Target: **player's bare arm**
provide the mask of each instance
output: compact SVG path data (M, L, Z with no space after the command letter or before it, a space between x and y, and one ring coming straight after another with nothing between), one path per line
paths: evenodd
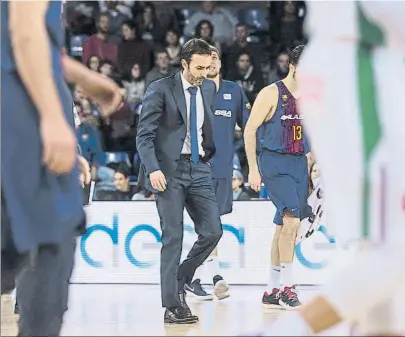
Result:
M62 62L65 78L68 82L77 84L82 88L86 95L94 101L100 107L101 113L105 116L109 116L118 110L122 103L122 93L118 86L110 79L103 76L89 69L79 62L66 55L63 55Z
M9 27L14 55L18 72L39 113L41 126L41 135L43 146L43 162L53 172L59 174L70 172L73 168L77 159L76 138L73 130L66 121L63 109L54 80L50 45L45 22L45 17L48 6L48 1L11 1L9 5L10 17Z
M262 125L264 121L268 120L272 117L277 106L278 96L278 89L276 85L271 85L262 89L259 93L252 108L252 110L244 131L245 149L249 167L249 180L250 186L254 191L259 191L261 187L261 179L258 168L256 150L257 149L256 138L257 129Z

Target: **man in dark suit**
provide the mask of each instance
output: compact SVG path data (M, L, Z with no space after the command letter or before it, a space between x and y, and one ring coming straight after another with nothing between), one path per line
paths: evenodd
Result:
M211 167L208 162L215 152L212 123L214 102L216 90L214 82L206 80L211 63L211 49L207 43L199 39L192 39L183 46L181 54L182 71L172 76L151 83L145 93L138 127L137 147L142 163L141 172L146 175L145 186L155 193L162 232L161 271L161 284L162 306L166 308L164 319L166 323L196 323L199 317L192 315L185 301L184 285L191 282L196 269L210 254L217 244L222 235L222 227L217 203L212 184ZM183 236L183 215L185 206L194 223L198 238L184 262L179 266L181 256Z

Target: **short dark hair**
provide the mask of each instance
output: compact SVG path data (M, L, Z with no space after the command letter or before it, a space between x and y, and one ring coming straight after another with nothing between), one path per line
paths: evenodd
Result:
M247 28L246 24L240 22L236 24L235 29L242 27Z
M298 63L302 53L305 47L304 45L300 45L296 47L292 50L290 57L290 64L297 66Z
M217 54L219 59L221 60L221 55L218 49L214 46L210 45L211 53L214 52Z
M114 68L113 64L110 60L106 59L105 60L101 60L99 66L100 69L103 65L107 64L111 66L113 68Z
M183 59L188 63L186 64L190 64L192 56L195 54L200 55L211 55L211 49L209 44L205 41L201 39L193 38L186 42L183 46L181 52L181 59Z
M162 47L158 46L154 51L153 53L155 61L157 60L158 56L158 54L163 54L163 53L167 55L168 56L169 56L167 50Z
M130 170L126 162L120 162L116 170L116 173L120 173L121 174L126 178L130 177L129 176Z
M107 11L99 13L99 15L97 17L97 23L100 21L101 17L105 17L109 18L109 15Z
M207 24L210 30L210 38L212 38L214 31L214 27L210 21L208 20L202 20L196 25L195 30L195 37L197 38L201 38L201 34L202 26Z

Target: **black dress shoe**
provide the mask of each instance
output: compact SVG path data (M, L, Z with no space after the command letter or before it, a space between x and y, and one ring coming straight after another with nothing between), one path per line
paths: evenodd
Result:
M186 310L182 307L174 307L170 308L166 308L164 316L164 323L185 324L190 324L198 322L198 317L190 314L186 312Z
M181 290L179 293L179 297L180 299L181 305L189 315L192 315L191 310L188 305L185 298L186 294L185 290Z

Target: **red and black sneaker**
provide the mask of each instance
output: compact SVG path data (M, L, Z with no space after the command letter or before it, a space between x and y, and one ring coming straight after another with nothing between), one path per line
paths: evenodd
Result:
M262 301L263 306L267 308L276 309L283 309L283 308L280 304L280 290L276 288L273 288L271 295L266 292L263 294Z
M301 303L299 300L294 286L292 287L284 287L284 290L281 292L280 297L280 305L284 308L288 310L294 310L298 309L301 305Z

